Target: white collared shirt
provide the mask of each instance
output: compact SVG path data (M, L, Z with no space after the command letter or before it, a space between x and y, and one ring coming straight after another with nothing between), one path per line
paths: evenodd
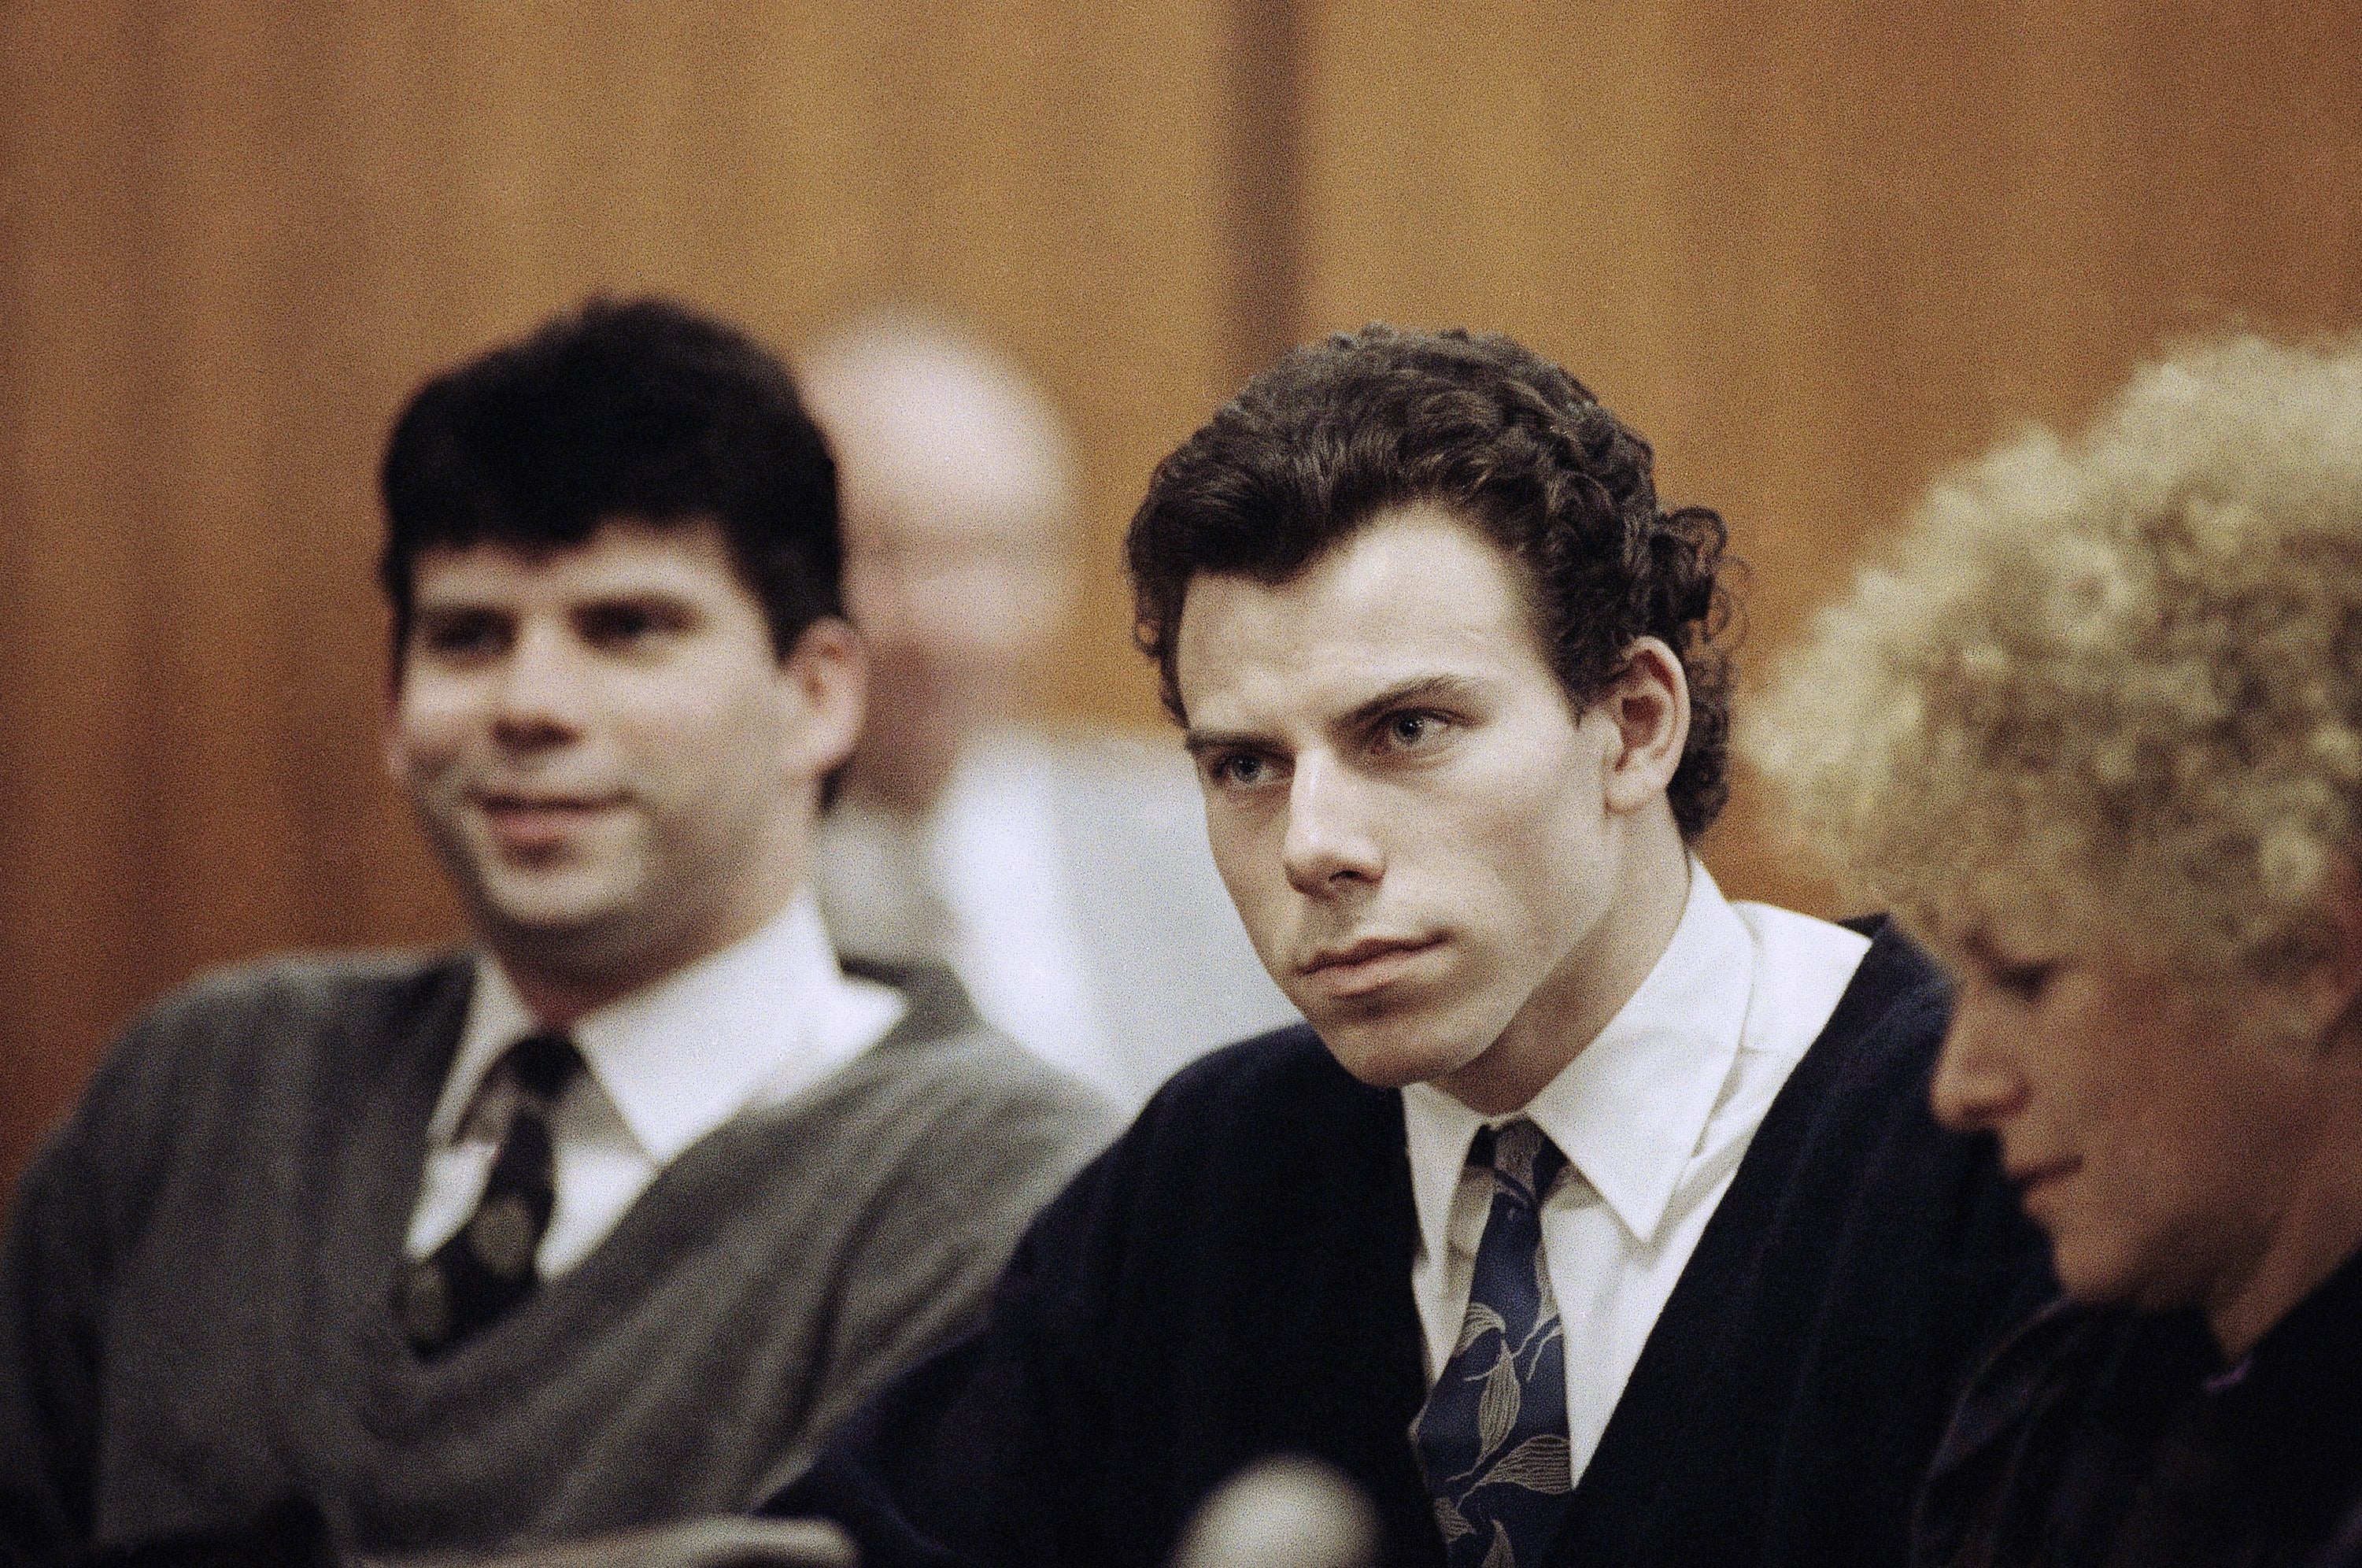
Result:
M556 1204L535 1261L545 1278L562 1273L588 1256L662 1169L689 1147L745 1109L784 1102L880 1041L906 1010L894 989L844 974L809 893L744 940L583 1016L568 1031L587 1065L564 1091L551 1114ZM508 1047L539 1026L497 963L480 955L459 1044L429 1127L425 1176L404 1246L409 1257L424 1257L458 1231L480 1198L497 1149L467 1124L483 1077Z
M1492 1180L1463 1164L1477 1128L1529 1116L1569 1158L1570 1171L1542 1209L1543 1253L1563 1325L1573 1478L1581 1479L1653 1326L1778 1090L1830 1017L1870 943L1848 929L1767 905L1727 902L1705 867L1693 860L1686 907L1665 952L1619 1012L1521 1112L1485 1119L1431 1084L1404 1090L1407 1147L1421 1242L1411 1281L1424 1331L1430 1384L1448 1358L1467 1308L1475 1255L1489 1212Z
M1058 861L1059 832L1052 793L1052 774L1036 753L1010 741L986 740L966 750L927 827L927 852L935 882L954 921L947 958L975 998L978 1011L1040 1057L1113 1096L1130 1099L1113 1038L1092 994L1087 956L1072 893Z
M1088 950L1059 850L1062 834L1053 795L1055 762L1014 732L990 734L964 748L940 798L922 821L912 824L852 799L840 803L822 825L824 891L833 915L854 951L939 957L955 970L982 1016L1036 1055L1120 1100L1137 1105L1145 1093L1130 1082L1120 1048L1094 996Z

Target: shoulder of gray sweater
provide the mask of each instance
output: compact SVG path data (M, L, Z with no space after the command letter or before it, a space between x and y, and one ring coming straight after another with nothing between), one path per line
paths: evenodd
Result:
M885 1039L802 1099L800 1111L822 1117L881 1151L889 1150L907 1176L932 1171L947 1182L970 1182L993 1170L1018 1174L1029 1188L1054 1176L1058 1183L1107 1144L1120 1127L1121 1112L1107 1097L1040 1058L980 1020L951 973L933 966L890 967L866 964L847 966L902 990L909 1005L905 1016Z
M968 1097L981 1103L1016 1104L1037 1103L1081 1114L1102 1110L1110 1121L1117 1112L1104 1096L1028 1050L982 1020L960 981L946 966L927 962L900 964L846 958L846 972L891 987L901 993L907 1005L904 1016L859 1066L881 1074L905 1077L919 1074L936 1087L967 1086ZM937 1070L956 1062L961 1071L942 1073Z
M461 952L422 953L397 951L300 951L269 955L209 969L158 1000L149 1016L178 1019L212 1014L299 1016L303 1014L349 1015L352 1009L403 1005L417 987L467 975L470 959Z
M890 1037L788 1110L790 1144L817 1133L827 1150L804 1166L856 1244L831 1265L848 1295L844 1309L851 1320L911 1318L947 1330L973 1311L1032 1218L1112 1142L1120 1120L1111 1102L981 1024L949 1033Z
M126 1031L117 1054L143 1051L171 1054L194 1045L212 1058L240 1042L281 1042L321 1032L374 1034L409 1026L430 1001L467 984L471 970L465 954L285 953L215 968L158 1000Z
M1117 1132L1122 1113L1104 1094L1040 1057L986 1023L972 1022L966 1027L946 1033L890 1036L864 1058L856 1078L870 1078L900 1103L900 1113L918 1112L943 1131L956 1127L985 1136L1045 1137L1099 1148Z
M370 1031L387 1032L406 1009L414 1018L422 999L463 996L469 967L462 955L429 961L396 955L292 955L256 960L211 970L154 1002L114 1043L64 1124L51 1136L39 1163L48 1179L105 1207L121 1231L135 1227L147 1198L182 1157L228 1156L250 1135L256 1105L351 1066L350 1041Z
M470 971L464 955L284 954L210 970L155 1002L124 1031L93 1078L76 1119L117 1121L147 1112L185 1122L203 1117L211 1105L233 1106L270 1090L305 1055L346 1053L356 1039L383 1038L414 1026L423 1008L460 999Z

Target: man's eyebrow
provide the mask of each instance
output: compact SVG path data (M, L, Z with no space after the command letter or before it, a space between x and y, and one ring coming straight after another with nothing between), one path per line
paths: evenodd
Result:
M1477 683L1461 675L1439 674L1413 678L1398 682L1358 704L1339 722L1343 729L1363 728L1393 710L1422 703L1463 705L1475 701ZM1259 749L1270 744L1266 737L1248 732L1192 729L1185 734L1184 747L1194 756L1230 749Z
M1242 732L1212 731L1191 728L1184 734L1183 747L1193 756L1201 758L1209 753L1237 749L1258 749L1270 744L1265 738Z
M1395 709L1424 703L1467 704L1475 697L1475 683L1462 676L1440 674L1413 678L1396 684L1356 706L1343 720L1346 728L1364 727Z
M693 609L699 603L694 592L667 585L620 585L611 588L593 588L580 594L568 608L578 613L613 608L653 608L672 607Z

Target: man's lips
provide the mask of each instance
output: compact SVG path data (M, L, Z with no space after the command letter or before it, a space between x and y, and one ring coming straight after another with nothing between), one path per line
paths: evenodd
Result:
M501 847L512 853L535 854L561 846L590 823L624 804L622 796L613 794L490 793L479 797L478 805Z
M1332 997L1350 997L1366 994L1390 985L1416 966L1420 957L1441 945L1440 935L1413 938L1367 937L1348 944L1319 950L1297 966L1299 976Z

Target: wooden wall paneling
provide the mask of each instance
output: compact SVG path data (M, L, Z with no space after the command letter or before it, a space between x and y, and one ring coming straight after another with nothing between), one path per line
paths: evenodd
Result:
M1379 317L1501 327L1564 359L1657 442L1667 495L1719 505L1754 569L1745 655L1758 672L1929 476L2024 416L2076 417L2168 336L2237 321L2285 332L2356 326L2356 100L2341 76L2358 38L2350 4L2128 8L2097 0L2044 6L1990 0L1948 8L1764 0L1709 9L1476 0L1446 17L1354 0L1313 0L1308 72L1308 317L1319 327ZM1827 909L1829 892L1767 833L1761 803L1746 780L1707 856L1735 890Z
M63 1032L50 1026L136 962L153 933L142 905L128 898L154 864L159 835L134 746L148 724L140 551L129 528L64 528L59 519L136 517L144 486L130 466L101 459L138 441L153 420L120 375L132 266L124 238L141 215L118 199L141 83L93 67L126 49L124 31L99 15L14 8L1 13L9 135L9 233L0 317L7 323L5 402L9 464L0 612L6 622L6 846L0 857L0 958L7 962L11 1044L0 1072L0 1132L17 1147L48 1118L55 1098L46 1052ZM82 150L70 161L44 156L60 145ZM82 896L87 888L115 890L111 899Z
M147 85L154 124L140 180L165 225L142 266L149 341L139 373L154 386L154 425L138 455L148 493L135 526L153 562L143 589L157 620L148 684L156 704L149 743L171 772L155 786L163 847L147 879L171 961L205 963L263 943L308 900L290 809L302 777L292 772L274 722L288 690L281 585L303 595L323 580L304 513L281 513L289 500L308 512L316 495L277 444L301 419L288 394L294 371L280 349L275 275L307 125L259 17L230 7L194 6L159 17L146 41L164 66Z
M1036 372L1080 429L1088 568L1065 657L1043 695L1055 712L1146 723L1153 708L1144 672L1129 646L1130 613L1117 565L1120 533L1152 464L1227 392L1219 172L1226 149L1220 74L1221 14L1208 3L1122 10L1054 6L1007 12L910 7L894 60L897 202L878 215L880 265L867 282L867 297L927 302L966 318Z
M1306 337L1308 242L1304 202L1307 104L1307 21L1300 0L1232 0L1226 64L1231 149L1228 195L1232 381L1242 382Z
M1086 574L1063 668L1046 695L1057 712L1151 727L1166 739L1149 669L1131 645L1132 609L1121 569L1121 538L1153 467L1233 391L1234 301L1227 286L1234 233L1224 214L1231 108L1220 64L1227 45L1222 6L1203 1L1127 12L1088 6L1073 14L1072 28L1091 45L1084 72L1090 116L1069 127L1065 141L1076 150L1061 182L1069 216L1033 263L1044 282L1036 362L1085 435Z
M583 6L553 1L337 7L294 20L257 0L206 0L177 12L58 2L2 10L10 223L0 264L0 461L10 514L0 575L0 756L12 787L0 829L0 977L14 1016L0 1058L0 1174L14 1169L72 1095L105 1039L141 1003L212 962L292 946L435 941L458 929L453 907L376 761L384 623L370 575L378 544L373 469L392 411L421 377L600 288L677 291L789 346L855 304L914 297L962 313L1031 361L1082 423L1093 556L1084 614L1049 687L1061 712L1131 721L1153 712L1148 679L1132 654L1114 547L1149 464L1225 393L1223 12L1206 0L1115 13L1066 3Z

